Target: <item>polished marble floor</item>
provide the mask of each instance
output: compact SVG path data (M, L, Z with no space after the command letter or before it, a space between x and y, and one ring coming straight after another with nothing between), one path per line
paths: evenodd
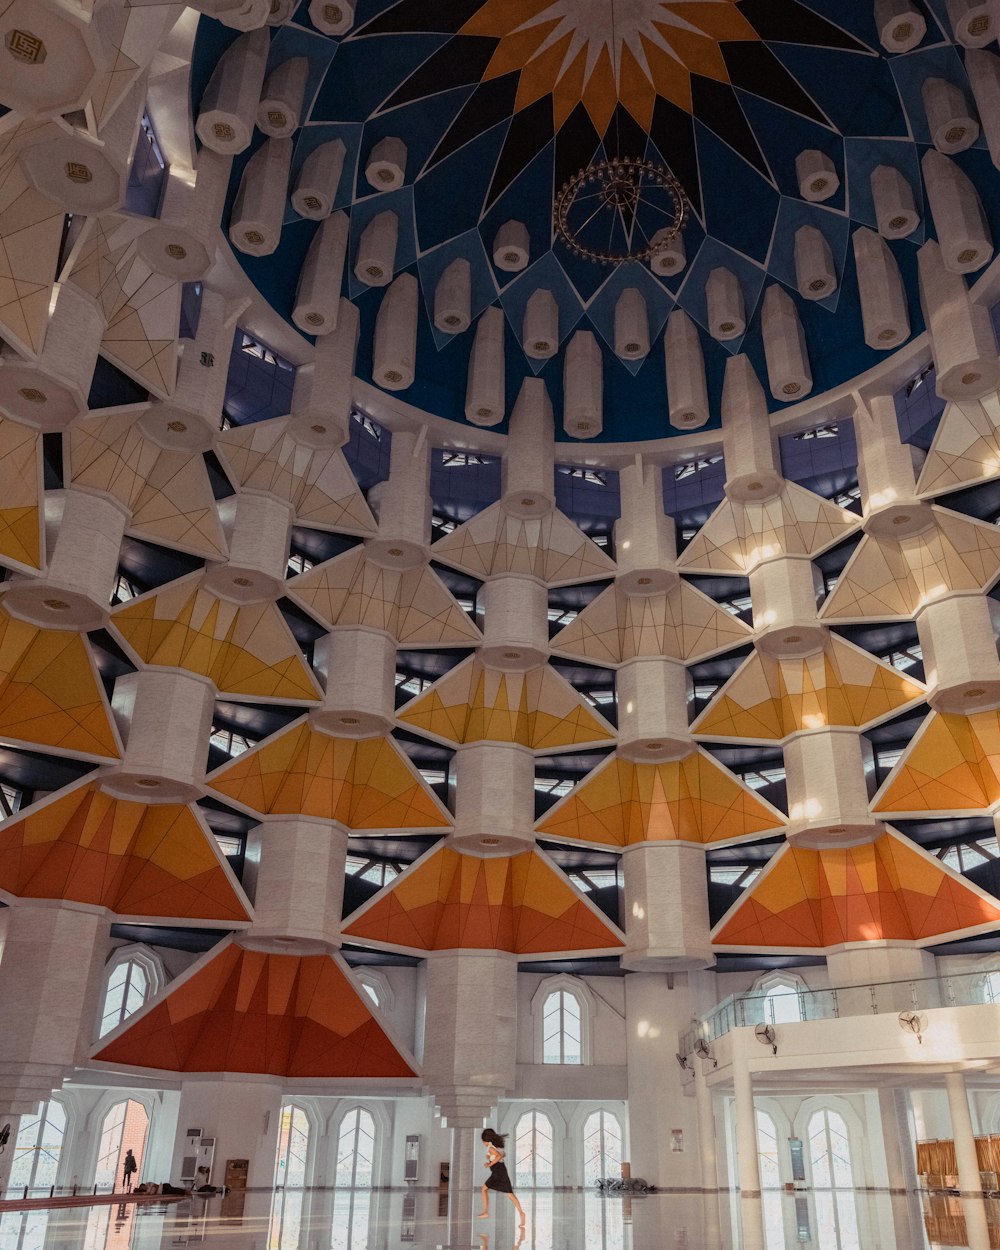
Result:
M1000 1202L831 1191L794 1195L766 1193L760 1202L742 1202L730 1195L656 1195L629 1201L590 1194L543 1191L522 1194L527 1219L521 1235L509 1203L497 1208L488 1220L453 1223L439 1213L439 1195L430 1192L290 1190L229 1195L226 1199L192 1199L173 1206L121 1207L3 1213L0 1217L0 1250L165 1250L198 1245L207 1250L461 1250L701 1250L923 1250L967 1246L972 1250L1000 1249Z

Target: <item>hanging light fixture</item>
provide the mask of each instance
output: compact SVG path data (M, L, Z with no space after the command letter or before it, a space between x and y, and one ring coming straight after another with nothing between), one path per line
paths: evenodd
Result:
M640 156L621 156L620 151L614 157L590 164L568 179L556 195L553 210L553 223L556 233L573 253L598 264L615 265L631 261L651 261L672 244L684 227L688 211L688 200L678 179L666 165ZM611 46L613 60L617 51L616 6L611 0ZM616 117L616 149L620 149L620 136Z

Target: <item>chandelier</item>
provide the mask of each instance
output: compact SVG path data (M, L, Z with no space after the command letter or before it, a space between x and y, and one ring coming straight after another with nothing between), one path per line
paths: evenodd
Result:
M653 261L658 253L666 250L683 229L688 211L687 199L679 181L665 165L638 157L617 157L592 164L580 170L565 183L556 196L553 211L553 224L558 235L572 252L597 264L615 265L630 261Z

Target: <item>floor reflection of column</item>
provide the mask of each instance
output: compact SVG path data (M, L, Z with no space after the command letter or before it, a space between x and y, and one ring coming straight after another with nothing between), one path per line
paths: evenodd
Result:
M967 1233L967 1244L970 1250L990 1250L991 1245L986 1202L983 1198L962 1198L962 1205Z
M764 1203L768 1204L767 1223L769 1228L782 1227L779 1195L767 1194L762 1198L741 1198L738 1206L740 1235L735 1242L745 1250L774 1250L770 1242L765 1240L765 1218Z

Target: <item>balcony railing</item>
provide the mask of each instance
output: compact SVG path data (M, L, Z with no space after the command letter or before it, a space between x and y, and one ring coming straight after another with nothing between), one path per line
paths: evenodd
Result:
M752 1027L764 1023L777 1025L842 1017L918 1011L933 1008L1000 1003L1000 972L973 972L960 974L902 981L866 984L819 990L772 989L731 996L723 1000L680 1037L681 1055L693 1053L698 1039L711 1042L740 1027Z

